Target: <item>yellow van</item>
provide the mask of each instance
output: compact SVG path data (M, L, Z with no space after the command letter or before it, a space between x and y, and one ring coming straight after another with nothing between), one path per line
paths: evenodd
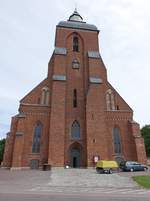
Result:
M96 164L96 169L97 173L109 173L109 174L113 173L114 169L115 171L120 169L119 168L119 167L116 161L109 161L103 160L99 160Z

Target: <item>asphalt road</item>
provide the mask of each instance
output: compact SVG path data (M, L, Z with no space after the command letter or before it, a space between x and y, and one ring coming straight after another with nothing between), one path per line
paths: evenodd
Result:
M107 195L102 193L98 194L91 194L87 193L73 194L74 193L69 194L63 193L59 194L53 193L49 194L43 193L45 194L37 194L19 193L10 193L4 194L6 193L1 193L0 196L0 201L150 201L150 194L148 195L140 195L140 196L135 194L131 195L132 194L118 195L112 193L108 194Z

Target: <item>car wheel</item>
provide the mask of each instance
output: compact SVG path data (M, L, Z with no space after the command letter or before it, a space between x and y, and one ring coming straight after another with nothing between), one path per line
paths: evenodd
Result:
M96 168L97 173L99 174L103 173L103 169L99 168Z
M100 168L96 168L96 172L100 174Z
M132 168L131 167L130 172L133 172L135 170Z
M109 174L112 174L113 173L111 169L109 170Z
M144 171L147 171L147 169L148 168L144 167Z

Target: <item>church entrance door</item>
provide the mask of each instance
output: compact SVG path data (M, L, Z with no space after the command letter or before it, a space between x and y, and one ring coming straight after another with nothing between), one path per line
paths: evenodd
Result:
M79 168L81 165L81 154L79 149L77 148L73 148L71 151L71 167L75 168Z

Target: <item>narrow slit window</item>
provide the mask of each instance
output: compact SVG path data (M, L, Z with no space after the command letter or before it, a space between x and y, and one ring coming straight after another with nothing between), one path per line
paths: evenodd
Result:
M73 94L73 107L76 108L77 106L77 91L78 90L74 89Z
M73 51L78 52L79 50L79 41L77 36L74 36L73 39Z

